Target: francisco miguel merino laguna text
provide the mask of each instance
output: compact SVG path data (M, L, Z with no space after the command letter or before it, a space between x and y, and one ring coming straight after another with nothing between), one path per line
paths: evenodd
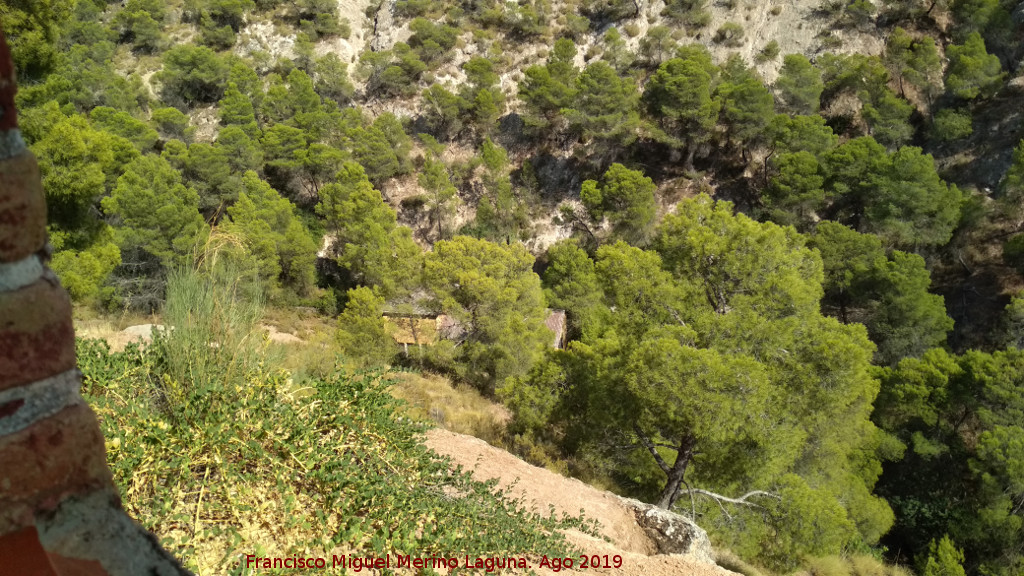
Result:
M409 568L481 569L488 573L511 568L532 569L526 557L471 557L465 554L463 558L435 556L425 557L413 557L409 555L395 555L393 564L391 553L381 557L371 556L331 555L330 567L341 567L358 572L364 569ZM606 555L581 556L578 565L575 558L567 558L542 556L537 567L548 568L555 572L575 567L584 568L618 568L622 566L622 557L616 554L612 556ZM322 557L261 557L250 554L245 557L244 564L246 568L267 569L277 568L292 569L327 568L328 560Z

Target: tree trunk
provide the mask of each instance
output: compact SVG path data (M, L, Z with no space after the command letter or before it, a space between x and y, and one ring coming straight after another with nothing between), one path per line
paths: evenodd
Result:
M679 446L676 460L671 469L667 471L668 479L664 488L655 505L666 510L670 510L680 495L686 472L688 465L691 461L696 444L696 440L690 435L685 435L681 441Z

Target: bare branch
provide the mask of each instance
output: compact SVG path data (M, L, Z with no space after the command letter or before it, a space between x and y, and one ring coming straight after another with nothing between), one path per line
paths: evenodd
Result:
M731 517L725 510L723 503L738 505L748 506L756 508L763 508L763 506L754 502L748 501L749 497L760 496L781 501L781 497L777 494L758 490L749 492L738 498L732 498L702 489L691 489L687 491L691 494L697 494L702 495L710 498L716 501L722 509L726 516L731 519Z

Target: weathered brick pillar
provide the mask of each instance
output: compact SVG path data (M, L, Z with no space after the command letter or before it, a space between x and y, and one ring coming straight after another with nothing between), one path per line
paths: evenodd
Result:
M156 539L125 515L105 461L104 440L94 414L80 395L80 374L76 367L70 299L46 263L46 206L36 159L20 137L14 103L15 76L6 40L0 29L0 576L178 576L189 574L160 547Z

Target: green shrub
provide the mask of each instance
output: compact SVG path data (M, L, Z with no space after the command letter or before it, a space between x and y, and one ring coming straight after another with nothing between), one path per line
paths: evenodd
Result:
M1006 264L1024 272L1024 234L1018 234L1009 239L1004 245L1003 250L1003 259Z
M590 20L585 16L574 14L570 14L566 16L565 29L564 31L567 36L577 41L581 40L588 33L590 26Z
M870 22L876 10L875 5L869 0L853 0L850 4L846 6L846 14L854 25L862 25Z
M677 23L691 28L698 29L706 27L711 21L712 15L707 9L708 0L668 0L662 14Z
M395 4L394 10L397 16L405 18L413 18L426 15L431 5L431 0L398 0Z
M938 140L947 142L968 137L973 133L972 118L969 112L963 112L952 109L943 109L935 115L933 127L933 134Z
M714 42L723 44L730 47L737 47L742 46L744 30L741 24L733 22L725 22L716 32L713 38Z
M777 40L772 40L765 45L765 46L758 54L755 59L759 62L766 62L776 60L780 53L780 47Z

